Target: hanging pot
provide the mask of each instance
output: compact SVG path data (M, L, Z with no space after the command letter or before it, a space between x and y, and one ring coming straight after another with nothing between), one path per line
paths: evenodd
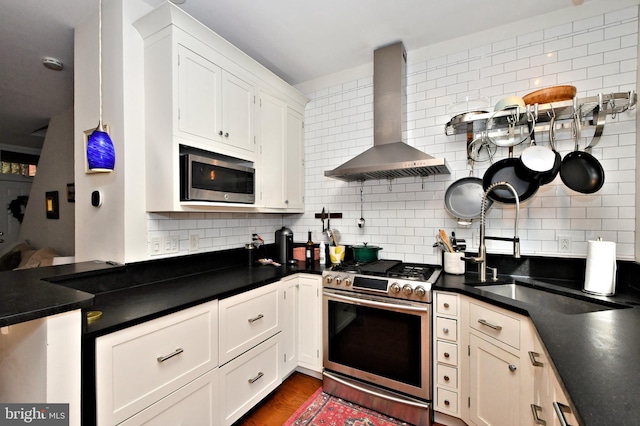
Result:
M361 245L357 245L351 246L353 253L354 260L357 262L370 262L374 261L378 259L378 251L383 249L381 247L375 246L369 246L366 242Z
M509 148L509 158L503 159L490 166L485 173L483 179L483 188L485 191L493 184L499 182L507 182L513 186L517 193L520 202L527 200L536 193L539 188L540 184L538 180L526 180L519 177L516 171L520 159L512 157L513 149ZM513 204L517 201L512 192L506 189L497 188L488 194L488 198L501 203Z
M466 225L470 224L472 220L481 217L481 203L484 192L482 179L469 176L456 181L449 186L445 194L445 207L449 214L456 218L460 224ZM487 200L487 211L494 201Z
M566 186L575 191L582 193L589 194L594 193L601 189L605 180L605 175L603 167L600 163L590 152L593 147L598 140L602 131L604 124L604 114L600 110L598 105L594 110L594 122L596 113L598 124L594 136L590 145L584 151L580 151L578 145L578 141L580 137L580 119L578 115L574 118L574 135L576 143L576 150L566 155L562 161L560 172L561 179Z

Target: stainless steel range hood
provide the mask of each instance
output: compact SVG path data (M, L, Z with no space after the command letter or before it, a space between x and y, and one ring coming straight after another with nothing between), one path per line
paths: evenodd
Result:
M374 50L374 146L352 159L332 170L323 172L325 176L345 181L363 181L373 179L387 179L412 176L426 176L436 174L451 174L445 158L435 158L403 142L402 137L406 127L406 52L401 42Z

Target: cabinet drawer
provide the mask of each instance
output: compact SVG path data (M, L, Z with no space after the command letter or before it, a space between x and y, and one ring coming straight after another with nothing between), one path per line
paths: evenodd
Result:
M441 388L437 388L436 408L444 411L448 411L454 413L458 413L458 395L456 392Z
M457 316L458 312L457 308L458 300L458 296L454 294L438 293L436 299L436 313L440 314L444 314L453 316Z
M437 346L436 353L436 358L437 362L457 366L458 364L458 357L457 344L449 343L441 341L437 341L436 346Z
M458 372L457 368L440 364L436 364L436 381L438 385L445 386L457 389L458 385Z
M251 409L265 396L277 387L280 383L279 367L280 363L280 343L281 333L273 337L221 367L220 372L221 425L230 425Z
M96 339L96 392L98 424L117 424L133 415L215 367L217 363L218 320L217 301L213 301L122 330Z
M279 332L281 328L278 314L279 310L279 290L278 283L274 283L220 301L220 364L222 365Z
M448 318L436 317L436 338L441 339L455 341L457 340L457 320Z
M520 349L520 321L517 319L487 307L478 305L474 303L470 303L469 308L469 315L470 327L496 339L516 349Z
M121 426L141 426L192 425L215 426L219 424L218 397L218 369L216 368L207 373L122 423Z

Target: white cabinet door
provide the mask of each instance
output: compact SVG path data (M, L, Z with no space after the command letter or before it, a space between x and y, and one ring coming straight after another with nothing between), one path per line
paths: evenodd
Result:
M285 166L284 149L284 140L286 132L287 107L285 102L265 92L260 93L260 132L261 154L261 170L260 177L261 205L270 208L286 208L285 195L284 170Z
M304 131L303 116L299 113L288 107L287 112L287 127L286 132L285 155L284 179L285 187L285 203L288 210L304 212L305 173L304 166Z
M222 126L218 133L223 143L253 153L256 148L254 136L254 106L255 92L252 84L228 72L223 72L222 87Z
M212 62L184 47L179 45L178 50L179 54L178 59L178 117L179 133L188 138L194 137L220 141L221 137L217 134L222 130L221 115L221 76L222 70Z
M521 405L520 396L520 358L490 343L471 333L470 342L470 418L476 425L491 426L511 426L520 424L520 409Z
M286 377L296 368L298 360L297 350L298 351L298 277L295 276L281 281L281 295L282 299L281 308L281 315L282 331L281 335L282 345L282 364L281 368L282 378Z
M120 424L124 426L161 426L172 425L195 426L217 426L219 422L219 409L218 368L212 370L129 419Z
M321 277L301 275L298 280L299 286L299 312L298 316L299 326L298 362L300 366L310 369L317 372L321 372L322 368L322 341L321 337L322 333L321 302Z

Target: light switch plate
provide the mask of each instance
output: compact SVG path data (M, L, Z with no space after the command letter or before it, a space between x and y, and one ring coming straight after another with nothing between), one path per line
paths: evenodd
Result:
M162 252L162 238L160 237L152 237L151 240L151 244L150 251L152 255L161 254Z
M179 250L179 237L177 236L166 236L164 237L163 238L163 253L177 253Z

